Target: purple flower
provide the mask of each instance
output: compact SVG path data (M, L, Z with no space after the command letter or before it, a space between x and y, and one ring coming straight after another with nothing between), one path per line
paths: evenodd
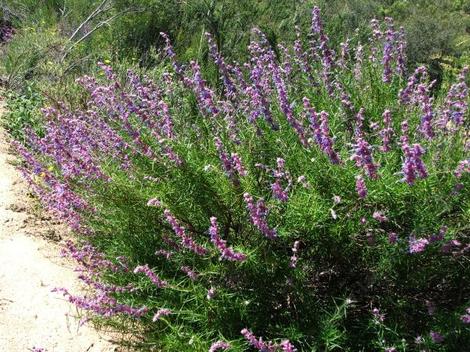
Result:
M432 126L433 113L432 108L432 100L429 96L428 88L423 84L419 84L417 88L417 98L420 103L423 113L421 120L421 123L419 128L422 134L428 139L433 139L434 133Z
M235 185L239 185L239 181L238 176L246 176L247 173L242 163L241 157L236 153L232 153L231 156L225 151L223 143L219 137L215 137L214 140L216 147L219 154L219 158L226 175Z
M364 52L363 49L365 48L359 43L356 49L355 56L356 64L355 62L354 72L354 76L357 81L360 81L362 77L362 68Z
M443 244L441 248L441 252L445 253L449 253L461 247L462 243L460 241L453 239L455 240L450 240Z
M377 308L373 308L372 313L376 322L379 323L383 322L385 319L385 314L381 313L379 309Z
M245 328L245 329L241 330L241 333L251 346L259 351L264 352L275 352L277 348L272 342L264 342L262 338L258 338L249 330Z
M206 298L209 300L213 299L215 297L216 293L216 291L214 287L211 287L207 292Z
M359 198L364 199L367 195L368 192L367 189L364 179L362 176L363 175L360 175L356 176L356 190L358 194Z
M470 324L470 308L469 306L466 310L466 314L465 314L460 317L461 321L465 324Z
M203 79L201 74L200 67L195 61L191 61L190 64L193 75L193 79L191 81L191 86L196 96L198 103L199 108L202 114L206 116L214 117L218 116L220 110L217 105L215 93L208 87L207 82Z
M307 181L305 176L303 175L302 175L297 178L297 183L301 184L303 187L307 189L310 188L310 185L308 181Z
M433 342L438 344L443 342L444 341L444 337L438 332L435 331L431 331L430 334L431 338Z
M218 350L226 350L230 348L231 346L229 343L222 341L219 340L219 341L213 343L210 348L208 352L215 352Z
M292 250L292 254L293 253L290 259L290 266L291 268L295 268L297 264L298 258L298 253L300 242L301 241L295 241L291 250Z
M470 173L470 159L466 159L461 161L460 161L457 167L454 172L454 174L457 178L461 178L462 177L464 173Z
M286 202L288 201L288 197L287 193L282 187L280 181L280 179L277 179L272 185L271 183L271 187L274 197L282 202Z
M398 235L394 232L390 232L388 235L388 239L390 244L394 244L397 243L398 239Z
M415 101L415 95L416 85L418 84L420 75L422 78L427 75L426 66L419 66L415 71L412 76L408 79L407 86L399 92L399 100L402 105L407 105Z
M147 206L151 206L160 207L161 205L161 201L156 198L152 198L154 199L150 199L147 203Z
M166 281L162 280L151 270L147 264L144 264L146 265L136 267L133 272L136 274L138 273L142 273L146 275L158 288L163 288L168 286L168 284Z
M167 316L173 313L172 312L170 309L162 308L157 311L153 317L152 320L154 322L158 321L161 317Z
M466 83L466 76L469 70L469 66L465 66L462 70L458 78L458 82L451 86L444 103L444 109L441 114L441 116L437 123L440 128L447 130L452 126L454 126L453 130L454 130L463 125L465 115L468 110L468 87Z
M283 352L296 352L297 350L293 344L288 340L285 340L281 342L280 347Z
M366 140L359 136L356 141L354 152L351 159L355 161L357 167L359 167L363 169L368 177L372 179L376 179L378 177L377 172L378 166L374 162L372 156L372 148Z
M396 69L398 74L403 77L405 76L406 72L406 45L405 32L404 27L401 26L399 30L398 37L397 42L398 40L398 45L396 49L397 53L397 65Z
M155 255L160 256L162 256L166 258L167 259L169 259L173 254L173 252L162 249L155 251Z
M211 238L212 243L216 246L221 254L221 259L226 259L230 261L243 261L247 258L245 254L235 252L232 248L227 246L227 242L221 238L219 234L219 230L216 217L211 217L210 219L211 225L209 229L209 233Z
M423 238L416 239L414 236L411 236L409 240L409 252L412 253L420 253L424 251L428 245L430 240Z
M180 269L193 281L197 280L197 279L199 275L193 270L190 267L186 266L182 266Z
M385 18L388 26L386 33L386 38L383 51L383 57L382 61L383 67L383 79L382 77L384 83L390 83L392 75L392 69L391 67L393 55L395 50L394 46L396 41L396 33L394 30L393 20L390 17Z
M417 177L422 178L426 178L428 175L426 167L422 159L425 151L420 144L414 144L410 146L407 141L407 136L401 138L404 142L402 144L402 150L405 157L402 168L402 172L404 176L403 180L410 185L414 184Z
M390 151L391 149L390 145L393 132L391 116L391 114L390 110L385 110L382 116L383 116L384 128L380 131L380 135L382 139L382 142L381 151L386 152Z
M329 121L328 123L329 116L327 112L323 111L321 112L319 117L315 110L312 106L308 98L304 97L303 100L303 105L308 117L310 124L310 129L313 134L314 140L323 152L329 157L331 162L338 165L340 161L339 157L333 148L333 141L330 136Z
M277 233L275 229L271 229L268 224L266 220L268 214L268 210L265 204L263 199L260 199L255 205L253 198L249 193L244 193L244 199L247 205L250 214L251 222L257 227L259 231L267 237L273 239L277 237Z
M175 233L181 240L181 244L186 248L201 256L206 254L207 250L199 244L195 243L193 239L187 234L185 228L180 225L178 221L168 209L165 209L164 212L165 217L172 227Z
M217 45L212 37L211 33L206 32L205 34L208 41L209 47L209 53L215 63L218 67L223 79L223 82L227 90L228 97L234 96L237 92L236 88L230 76L229 68L225 61L223 57L218 50Z
M384 212L378 211L374 211L373 216L373 218L379 222L387 222L388 220L388 218L382 213Z
M312 19L311 28L313 33L316 34L321 34L323 31L323 27L320 15L320 9L318 6L314 6L314 7L312 10Z

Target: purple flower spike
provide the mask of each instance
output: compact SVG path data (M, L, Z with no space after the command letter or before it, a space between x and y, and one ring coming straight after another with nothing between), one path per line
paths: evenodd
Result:
M295 241L292 248L292 253L293 253L290 259L290 267L292 268L296 268L297 263L298 259L298 253L300 242L301 241Z
M297 350L293 344L288 340L285 340L281 342L280 347L283 352L297 352Z
M358 194L359 198L363 199L367 196L368 192L364 179L362 176L363 175L359 175L357 176L356 177L356 190Z
M197 280L197 279L199 275L193 270L190 267L186 266L182 266L180 269L193 281Z
M388 220L388 218L382 213L384 212L379 211L375 211L373 214L373 218L379 222L387 222Z
M270 341L268 342L264 342L262 338L258 338L249 330L245 328L245 329L241 330L241 333L251 346L259 351L264 352L276 352L277 346Z
M444 336L442 336L439 332L433 331L431 331L430 334L432 341L437 344L442 343L444 340Z
M216 217L211 217L210 219L211 225L209 229L209 233L211 238L212 243L216 246L221 254L221 259L226 259L230 261L237 261L241 262L246 259L246 255L239 253L235 252L232 248L227 246L227 242L221 238L219 234L219 230Z
M249 193L244 193L244 199L247 205L252 223L257 227L259 231L267 237L273 239L277 237L277 233L275 229L271 229L268 224L266 220L268 214L268 210L265 204L263 199L260 199L255 205L253 198Z
M168 209L165 209L164 212L165 217L172 227L176 235L180 237L182 246L188 249L201 256L206 254L207 250L203 247L194 242L194 241L190 236L186 234L185 228L180 225L178 221Z
M159 320L163 317L172 314L172 311L170 309L162 308L163 309L159 309L155 314L152 319L153 322L155 322Z
M405 157L402 168L402 172L404 176L404 181L410 185L414 184L415 179L418 177L423 179L428 176L427 170L422 158L425 152L423 148L418 144L414 144L411 146L406 142L402 144L402 149L404 153Z
M232 347L231 346L229 343L222 341L218 341L213 343L208 351L209 352L215 352L221 350L226 350Z
M377 172L378 166L374 162L372 156L372 148L368 142L364 138L360 137L356 139L356 141L354 153L351 158L351 159L355 161L357 167L359 167L363 169L368 177L375 180L378 176Z
M409 252L413 254L416 253L420 253L424 251L428 245L430 240L423 238L416 239L414 236L411 236L409 242Z
M384 152L388 152L391 150L390 143L391 145L391 140L393 133L391 114L390 110L385 110L383 114L383 118L384 128L380 131L380 135L382 139L382 145L380 149L380 150Z
M151 270L147 264L142 266L137 266L134 270L135 274L139 273L143 273L144 274L159 288L163 288L168 286L167 282L163 280L162 280Z
M470 324L470 308L469 306L466 310L466 314L465 314L460 317L461 321L465 324Z

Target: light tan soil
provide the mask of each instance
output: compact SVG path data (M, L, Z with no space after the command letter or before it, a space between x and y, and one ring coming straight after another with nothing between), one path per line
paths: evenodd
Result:
M76 312L73 306L56 293L50 291L56 287L65 287L76 293L80 288L71 263L60 257L60 247L57 241L67 234L66 228L50 219L31 214L33 201L27 192L27 186L20 178L19 174L10 163L14 158L8 151L8 144L5 133L0 129L0 351L11 352L31 351L33 347L43 348L48 352L95 352L118 351L117 347L101 334L88 325L79 326Z

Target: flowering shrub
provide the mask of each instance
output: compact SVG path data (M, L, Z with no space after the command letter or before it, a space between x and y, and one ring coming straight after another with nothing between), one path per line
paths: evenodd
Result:
M313 9L311 32L304 37L300 32L292 46L285 44L273 49L260 29L253 29L248 63L229 63L222 57L209 33L210 56L221 77L216 83L205 80L198 62L179 63L166 34L166 59L157 78L141 77L129 70L123 79L110 66L100 63L106 80L85 76L78 81L88 94L87 107L73 110L64 104L45 109L46 130L40 137L29 130L26 146L15 144L24 161L21 170L44 205L79 234L79 243L68 243L65 252L77 261L81 280L90 287L90 294L79 298L64 288L56 289L83 310L123 323L137 319L144 328L145 345L172 351L258 350L262 351L361 350L406 351L426 348L455 351L468 342L469 246L469 164L467 67L443 96L433 96L425 66L406 76L404 34L388 17L384 23L372 20L370 42L361 44L355 36L333 49L323 27L318 7Z

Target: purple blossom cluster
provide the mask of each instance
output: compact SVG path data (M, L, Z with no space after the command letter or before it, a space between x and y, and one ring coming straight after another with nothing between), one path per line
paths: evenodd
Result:
M207 254L207 250L203 247L195 242L190 235L187 234L185 228L179 224L178 220L173 215L170 210L166 209L164 211L164 215L169 224L172 226L173 230L177 236L181 239L181 245L184 247L201 256Z
M384 128L380 131L380 135L382 139L382 145L380 149L383 152L389 152L391 149L391 140L393 135L392 118L390 110L385 110L382 116L383 120Z
M219 341L214 342L210 347L208 351L209 352L214 352L222 350L227 350L231 348L231 345L228 343L224 341L219 340Z
M180 268L192 281L196 281L199 276L200 275L188 266L183 266Z
M19 143L14 143L14 146L24 162L24 166L20 166L20 170L33 191L47 210L66 223L73 229L79 232L88 233L88 229L82 223L82 212L94 213L94 209L79 195L70 188L69 184L59 179L28 150Z
M168 316L172 314L172 311L169 309L165 308L161 308L155 313L152 319L153 322L155 322L159 320L163 317Z
M269 239L273 239L277 237L277 233L275 229L273 229L268 225L267 220L268 210L263 199L259 199L255 204L253 197L248 193L244 193L244 198L247 208L249 211L251 222L257 227L259 231Z
M416 253L420 253L424 251L429 244L429 240L425 238L415 238L414 236L410 236L409 243L409 252L413 254Z
M102 275L108 271L115 272L128 272L127 264L115 264L103 256L105 255L89 244L85 244L79 247L70 240L65 243L63 251L63 255L74 259L78 265L75 271L79 272L79 279L93 291L92 295L82 296L73 295L65 288L55 288L53 292L61 293L70 302L80 309L99 315L106 317L110 317L119 314L127 315L135 318L139 318L146 314L148 310L145 306L137 308L125 304L119 303L115 295L124 292L131 292L135 289L131 284L124 286L116 286L103 283Z
M401 104L406 105L416 103L416 91L418 83L423 82L427 76L427 71L425 66L419 66L409 78L406 87L400 90L399 95L399 100Z
M0 44L7 43L12 39L16 32L16 31L12 26L11 24L7 23L2 21L2 23L0 23Z
M437 124L441 128L445 130L449 128L449 123L453 124L456 127L462 126L464 122L464 117L468 110L468 87L466 83L466 77L469 71L469 67L465 66L460 73L458 77L458 82L453 84L450 88L446 98L441 116Z
M147 264L139 266L138 266L132 271L136 274L138 273L142 273L149 278L154 285L159 288L163 288L168 286L168 283L164 280L160 279L150 268Z
M365 181L362 175L357 175L356 178L356 191L360 199L365 199L368 193L367 187L365 183Z
M469 307L467 308L466 309L466 314L465 314L460 317L461 321L465 324L470 324L470 307Z
M402 145L402 149L405 157L402 168L402 172L404 176L403 180L410 185L414 184L416 178L420 178L425 179L428 175L427 170L422 158L425 152L420 144L416 144L410 145L405 142Z
M294 242L292 249L291 249L293 254L292 255L290 259L290 267L295 268L297 265L298 258L298 254L300 242L298 240Z
M288 194L290 189L292 185L292 178L289 173L285 168L285 160L281 158L277 158L276 162L277 164L277 169L272 170L272 174L275 180L271 185L271 189L274 197L275 198L282 202L287 202L289 198ZM282 184L284 181L288 185L284 188Z
M460 161L454 172L454 174L457 178L461 178L465 173L470 173L470 159L468 159Z
M328 113L324 111L320 112L319 117L318 115L312 106L308 98L304 97L303 100L304 107L307 113L310 124L310 129L313 135L314 140L320 148L329 158L331 162L335 164L339 164L340 162L339 156L333 148L333 140L330 135L329 120L328 122L329 117Z
M444 336L442 336L439 332L435 331L431 331L430 334L431 339L434 343L439 344L443 342L444 340Z
M241 333L251 346L259 351L264 352L277 352L281 351L286 352L296 352L297 350L293 344L288 340L283 340L280 344L276 344L270 341L266 342L263 341L262 337L258 338L249 330L245 328L245 329L241 330Z
M221 259L226 259L230 261L238 261L240 262L246 260L246 255L236 252L230 247L227 246L227 242L220 237L219 233L219 229L216 217L211 217L210 220L211 225L209 229L209 232L212 243L215 245L221 254Z
M247 176L247 172L243 165L241 158L237 153L233 153L230 155L225 151L223 143L219 137L215 137L214 140L216 148L219 154L219 158L226 175L234 184L239 185L239 177Z
M249 330L245 328L241 330L241 333L251 346L259 351L266 352L274 352L277 350L277 346L273 343L269 341L270 342L264 342L261 336L259 339Z
M368 142L364 138L360 137L356 139L356 143L354 146L354 152L351 159L354 160L357 167L362 168L367 176L372 179L376 179L378 176L377 172L378 166L374 162L372 156L372 148Z

